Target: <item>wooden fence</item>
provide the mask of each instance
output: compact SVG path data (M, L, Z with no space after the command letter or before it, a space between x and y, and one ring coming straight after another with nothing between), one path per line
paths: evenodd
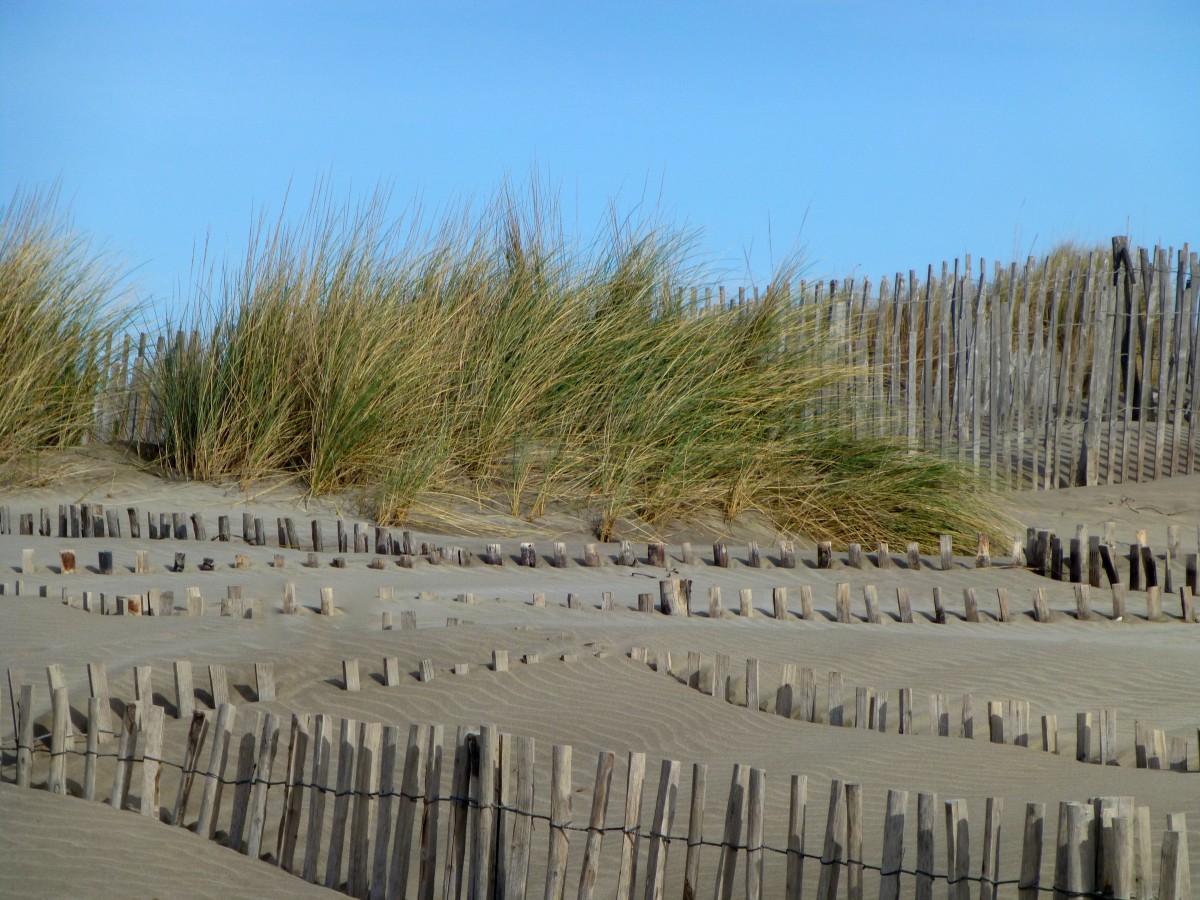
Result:
M822 680L814 668L783 664L775 691L771 692L759 659L746 659L740 676L729 654L689 651L684 660L665 651L652 654L647 647L634 647L630 656L694 689L720 700L752 710L772 713L790 720L904 735L918 734L916 696L912 688L890 689L846 684L840 672L830 670ZM969 693L963 693L959 705L952 704L950 693L936 692L928 694L928 716L923 733L935 736L975 739L977 734L992 743L1037 749L1059 755L1068 745L1062 740L1057 713L1041 713L1039 730L1029 701L1017 699L979 701ZM1196 730L1196 744L1183 735L1168 735L1135 718L1131 742L1135 768L1181 772L1200 771L1200 726ZM1105 709L1075 713L1074 757L1078 762L1109 766L1119 765L1120 738L1116 710ZM961 711L956 725L954 709ZM827 685L822 693L819 681Z
M861 432L902 433L913 446L937 450L968 463L989 476L993 485L1037 489L1146 480L1195 471L1196 447L1197 360L1200 356L1200 263L1186 245L1176 253L1160 248L1131 250L1125 238L1113 238L1113 253L1012 265L973 275L971 259L942 266L939 278L931 265L923 282L913 269L873 288L869 281L804 285L798 303L817 305L822 312L826 342L860 373L837 391L836 402L853 406Z
M803 774L786 777L787 816L768 821L768 772L740 764L733 767L720 830L710 827L707 765L692 765L689 785L680 761L661 760L656 784L648 783L645 754L624 753L624 803L610 813L618 754L600 751L593 781L574 778L570 745L554 745L551 766L536 765L534 740L500 733L492 726L461 728L448 745L444 726L412 725L405 745L399 727L319 715L242 712L228 703L193 713L180 750L165 749L165 710L145 701L128 702L116 728L103 722L110 713L95 696L88 703L85 750L77 749L66 687L54 688L48 726L35 741L32 686L22 687L16 746L16 784L137 810L150 819L181 827L304 878L358 897L523 898L531 892L558 900L573 883L579 897L660 898L667 893L721 898L813 895L820 900L867 895L932 897L936 884L952 898L1012 896L1146 897L1156 889L1161 900L1190 897L1190 872L1184 815L1169 815L1157 862L1152 858L1149 811L1126 796L1060 803L1054 832L1044 803L1031 803L1006 827L1002 799L990 797L972 821L964 800L919 793L914 824L907 791L891 790L875 807L884 809L878 859L864 856L864 792L861 785L833 778L824 810L816 806L816 841L808 836L808 779ZM1002 853L1001 829L1022 834L1020 855ZM590 788L590 804L573 809L572 797ZM173 801L163 787L164 771L176 782ZM642 808L647 787L654 806ZM937 822L945 823L939 852Z
M1197 362L1200 355L1200 264L1191 249L1131 249L1124 238L1113 238L1113 250L1081 257L1033 259L974 272L971 258L927 269L923 281L915 269L878 281L802 282L786 301L815 310L820 341L857 372L829 395L830 405L853 410L860 433L901 434L913 446L942 452L972 465L998 487L1036 489L1148 480L1196 471ZM174 336L113 336L107 384L96 405L96 434L101 441L156 441L151 375L171 343L187 340L182 332ZM690 306L698 315L713 307L752 306L759 298L758 290L730 292L690 289Z

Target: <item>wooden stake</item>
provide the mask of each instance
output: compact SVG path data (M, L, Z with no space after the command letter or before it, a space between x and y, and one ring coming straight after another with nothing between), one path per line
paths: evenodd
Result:
M969 841L969 825L965 801L956 799L944 801L945 810L948 893L949 900L968 900L970 883L968 879L970 874Z
M915 897L919 900L932 900L935 864L935 827L937 798L935 793L918 793L917 871L915 882Z
M792 775L791 782L787 846L787 870L785 895L788 900L800 900L802 894L805 853L806 812L807 790L807 777L802 775Z
M564 895L567 859L569 847L569 835L567 829L571 822L571 762L572 750L569 745L555 745L553 751L548 859L544 897L548 900L562 900Z
M639 837L638 832L645 771L645 754L630 750L628 757L626 797L621 849L621 859L617 885L616 900L633 900L637 877L638 847ZM694 769L693 782L693 808L696 801L696 777ZM703 805L703 772L701 772L700 793L701 809ZM691 859L691 839L689 831L689 862ZM691 872L690 865L686 871Z
M527 887L534 796L534 743L531 738L516 738L514 751L516 775L515 806L517 811L513 817L511 851L505 868L507 883L503 897L525 898ZM433 900L432 885L428 900ZM436 837L436 827L429 830ZM505 852L502 844L499 852Z
M578 893L579 900L592 900L599 869L599 862L613 769L615 764L615 754L610 751L602 751L598 757L591 813L588 827Z
M847 813L845 797L844 782L835 778L831 783L829 804L817 894L818 900L836 900L839 876L845 850Z
M260 857L266 822L266 811L267 795L272 779L272 771L277 751L280 716L269 712L265 717L259 745L259 753L253 776L254 780L250 802L249 826L245 853L255 860ZM375 725L376 733L379 726Z
M348 821L355 763L358 746L358 722L343 718L340 722L336 793L334 797L333 819L327 854L324 885L329 888L339 888L342 883L342 858L345 846L346 826Z
M684 880L684 897L698 897L699 883L700 854L703 841L703 823L706 788L707 767L702 764L693 764L691 801L690 805ZM618 900L629 900L630 894L628 889L623 895L619 893ZM625 856L623 851L622 860L622 872L625 872ZM626 828L630 827L628 814L626 820ZM618 888L624 883L623 879Z
M133 756L137 732L138 710L136 701L126 704L121 726L121 732L117 752L116 768L110 800L110 805L115 809L123 809L127 798L133 763Z
M861 784L847 782L845 786L846 804L846 847L847 869L847 897L851 900L863 900L863 833Z
M749 900L763 900L763 854L765 773L762 768L750 768L748 804L746 895ZM858 850L861 856L861 842Z
M906 791L889 790L888 795L884 826L882 863L880 869L880 900L900 900L900 875L903 865L905 823L908 795Z
M726 810L724 829L714 891L714 896L726 900L732 896L734 890L737 850L740 842L747 777L745 767L740 764L735 764L731 780Z
M1027 803L1024 827L1021 871L1018 888L1020 900L1038 900L1040 891L1045 813L1045 805L1041 803Z
M658 796L650 835L647 862L646 900L663 900L669 838L674 821L680 772L680 763L672 760L663 760L660 776Z

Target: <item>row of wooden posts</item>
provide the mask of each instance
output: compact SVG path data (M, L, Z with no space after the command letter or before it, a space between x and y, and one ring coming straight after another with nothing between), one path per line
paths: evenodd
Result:
M230 703L192 714L184 751L173 759L164 752L164 711L141 700L127 704L117 731L104 728L100 699L89 700L86 750L76 749L65 687L53 690L50 733L39 747L33 738L31 688L25 685L21 696L16 783L34 785L35 754L50 757L44 786L54 794L79 793L86 801L107 798L114 808L132 807L135 769L142 770L136 806L143 816L186 828L316 883L359 897L526 897L544 869L544 897L562 898L569 883L573 842L578 897L592 898L601 883L621 897L662 898L675 878L689 898L712 883L714 898L734 897L740 866L745 897L800 896L807 882L820 900L834 900L844 877L846 897L863 898L868 879L877 883L879 898L930 897L939 882L952 898L995 897L1012 884L1025 899L1051 889L1061 896L1144 897L1157 887L1160 900L1191 896L1185 816L1168 815L1157 867L1151 856L1149 809L1124 796L1059 804L1052 878L1043 880L1047 811L1044 803L1026 804L1021 861L1001 858L1002 799L987 799L980 858L971 859L970 821L964 799L943 800L945 867L937 867L937 796L918 794L915 867L905 866L905 844L914 836L908 817L908 791L888 791L880 862L863 859L863 790L860 784L832 779L820 853L807 849L808 783L802 774L788 778L790 804L784 829L766 821L767 772L739 764L733 769L720 839L705 831L707 765L693 765L690 804L681 812L681 762L663 759L650 823L641 812L647 760L640 752L628 752L622 824L608 824L617 754L599 752L586 827L573 821L572 747L554 745L549 785L536 788L535 742L485 725L476 731L462 728L447 748L443 726L412 725L403 751L400 727L318 715L240 714ZM175 800L168 807L160 787L164 768L179 771ZM79 755L85 759L81 783L72 788L67 764ZM98 790L100 763L112 759L111 791ZM671 844L685 849L684 865L667 866ZM620 851L602 854L606 833L619 835ZM544 826L545 857L537 855L533 829ZM115 753L101 749L111 735L118 737ZM767 832L787 832L773 845ZM227 819L222 801L232 792ZM239 718L246 725L235 741Z
M898 689L898 715L890 719L889 690L861 686L854 688L853 708L847 713L845 682L840 672L827 672L826 713L822 718L816 670L784 663L773 701L762 689L760 660L746 659L745 676L739 691L730 655L717 653L708 661L701 652L689 652L682 670L673 664L669 651L651 657L646 647L634 647L629 656L716 698L800 721L888 732L890 723L898 735L915 734L913 689ZM1192 747L1186 736L1175 735L1168 741L1165 732L1134 720L1135 767L1186 772L1191 769ZM1102 709L1096 717L1091 711L1076 713L1076 760L1117 766L1117 718L1114 710ZM1030 729L1033 721L1028 700L992 701L986 703L986 732L991 742L1031 747ZM952 729L950 694L932 693L929 697L929 734L946 737L953 733L974 739L976 727L974 699L970 693L962 695L960 728ZM175 660L172 669L176 718L188 719L196 707L192 662ZM87 664L90 699L100 701L102 731L111 730L108 678L103 663ZM253 696L258 703L275 700L274 664L261 661L253 665ZM209 706L214 710L231 698L225 665L207 666ZM34 691L21 669L10 668L7 673L14 732L18 730L17 711L22 690ZM147 665L134 668L134 698L145 706L153 701L152 667ZM1060 752L1058 716L1041 715L1041 749L1056 754ZM360 691L362 682L360 659L343 659L340 681L343 691ZM382 659L382 684L388 688L401 684L402 677L399 656ZM493 649L489 669L499 674L510 670L510 651ZM47 666L47 683L51 693L66 687L61 665ZM420 683L433 680L436 669L433 659L421 659L415 674ZM468 674L471 664L462 660L448 667L454 675ZM538 664L541 655L533 652L518 655L524 665ZM577 662L578 655L568 652L560 655L563 662ZM1200 772L1200 729L1198 725L1196 767Z
M89 611L125 615L176 615L174 590L150 589L148 593L110 596L101 592L83 591L79 598L63 587L63 602ZM1131 573L1132 590L1145 589L1145 619L1153 622L1164 618L1163 595L1173 587L1169 566L1163 587L1158 584L1157 571L1144 544L1134 544L1130 555L1142 563L1130 567L1133 573L1145 572L1145 581ZM660 610L666 614L691 615L691 579L676 578L660 580ZM229 586L221 604L221 615L251 618L261 614L261 604L254 598L244 598L241 586ZM1091 585L1083 582L1074 563L1079 555L1073 550L1070 580L1074 582L1077 620L1093 619ZM1190 560L1184 584L1178 588L1181 621L1197 622L1194 598L1196 568L1193 556ZM850 582L835 585L836 621L848 623L854 621ZM1126 590L1119 578L1111 581L1111 620L1123 620L1129 616ZM866 622L882 622L877 586L869 584L862 587ZM969 622L980 622L979 587L963 588L964 619ZM772 588L772 608L776 619L788 618L788 585ZM909 588L896 587L899 622L913 622ZM186 607L178 608L194 616L204 613L204 600L199 587L188 587ZM1008 588L997 588L995 620L1007 623L1011 618ZM812 586L799 585L800 619L814 619ZM1032 594L1032 613L1037 622L1050 621L1050 610L1039 587ZM948 620L944 589L933 587L934 623L943 624ZM709 617L718 618L724 613L721 586L709 587ZM298 607L295 582L285 584L282 612L295 613ZM746 588L739 590L739 608L742 616L753 616L753 591ZM333 614L333 587L320 588L320 614ZM23 573L37 573L34 549L23 551ZM72 573L76 564L74 550L61 553L64 573ZM639 611L653 611L653 595L643 593L638 596ZM136 551L135 572L148 573L144 551ZM601 610L615 609L611 592L604 592ZM567 608L582 608L582 600L572 592L567 599ZM111 552L101 551L102 568L112 569ZM380 599L394 599L391 586L378 588ZM1098 555L1111 570L1111 558L1101 543ZM533 606L545 606L545 593L534 593ZM237 555L232 567L247 568L247 557ZM17 581L13 593L25 594L23 582ZM472 602L473 593L458 596L461 602ZM39 596L47 596L46 585L39 585ZM422 591L422 599L433 599L435 595ZM0 583L0 594L7 589ZM1077 551L1078 540L1071 542Z
M1028 565L1047 577L1100 586L1102 576L1112 584L1120 581L1115 523L1105 522L1102 534L1090 535L1087 525L1077 525L1075 537L1065 541L1051 529L1030 528L1014 538L1008 565ZM432 563L470 564L476 555L461 547L447 547L416 541L409 530L397 537L390 528L353 523L349 530L342 519L336 521L336 553L376 553L375 567L383 567L383 557L398 557L399 565L410 568L418 557ZM116 510L78 504L59 506L57 536L121 538L121 519ZM187 540L190 526L195 541L209 540L202 513L146 513L148 537ZM1186 570L1185 581L1196 592L1200 528L1197 532L1197 552L1184 552L1181 525L1169 522L1161 576L1166 590L1171 593L1174 565L1182 560ZM1159 567L1144 530L1139 530L1127 553L1130 590L1159 583ZM623 539L611 560L618 565L667 567L675 563L665 543L649 541L640 557L631 542ZM747 545L745 565L757 569L769 561L781 568L797 567L795 543L783 539L772 562L755 541ZM294 519L280 516L277 520L277 546L281 549L303 550ZM308 566L317 567L326 547L321 519L311 519ZM261 547L267 545L262 518L243 513L243 542ZM937 563L944 571L956 567L952 535L940 536ZM829 568L839 564L831 542L817 543L815 567ZM859 543L849 543L843 564L860 569L871 559ZM538 566L538 554L534 542L523 541L513 559L519 565ZM501 543L489 543L479 559L486 565L503 566L506 558ZM981 568L993 565L989 536L980 534L974 565ZM712 565L727 568L735 561L727 544L719 541L712 546ZM571 563L565 542L558 541L545 561L561 569ZM911 570L926 566L919 542L908 543L904 559ZM587 567L604 563L600 544L587 543L580 561ZM879 542L873 562L877 568L890 568L894 559L887 542ZM136 507L127 508L130 537L140 538L140 516ZM695 566L698 557L690 543L681 544L678 563ZM41 508L38 535L53 536L49 508ZM97 570L104 575L113 572L112 551L99 552ZM75 571L75 550L61 551L61 570L65 575ZM229 515L219 515L217 541L230 541ZM137 550L134 573L149 571L149 550ZM20 534L34 534L34 513L20 513ZM23 550L22 573L36 572L35 550ZM11 517L7 507L0 507L0 534L10 533ZM175 552L169 569L178 572L185 570L186 553ZM234 567L250 566L248 555L236 554ZM204 558L197 568L210 571L215 565L213 558ZM331 563L335 568L347 566L344 556L335 557ZM274 564L282 568L287 557L276 553Z
M848 581L834 584L835 620L846 625L860 620L872 624L881 624L883 619L878 586L872 584L862 585L864 612L861 617L854 614L852 586ZM816 617L811 585L799 585L799 611L791 610L788 585L779 585L771 588L773 619L784 622L794 616L809 622ZM688 616L692 614L690 579L674 578L660 581L660 609L664 614ZM981 606L982 588L968 587L963 589L963 620L977 624L985 619ZM1075 583L1076 619L1086 621L1095 618L1090 585ZM1145 617L1147 621L1163 621L1169 618L1164 612L1161 589L1156 586L1147 589L1145 596ZM1130 616L1124 585L1116 584L1111 587L1111 621L1122 621ZM1038 623L1051 622L1052 616L1043 588L1032 589L1031 614ZM1186 585L1179 588L1180 620L1185 623L1198 622L1192 589ZM914 620L909 587L895 587L898 622L911 624ZM995 588L996 602L995 621L1006 623L1012 620L1009 588ZM933 622L944 625L949 619L944 588L935 586L931 589L934 609ZM718 584L708 588L708 618L720 618L724 611L722 590ZM753 615L753 593L751 588L739 589L739 611L744 618ZM653 595L639 594L639 610L653 611Z
M187 587L185 605L177 605L174 589L149 589L146 593L114 594L96 591L74 592L62 587L61 602L87 612L127 616L203 616L207 603L199 586ZM659 611L668 615L692 616L692 580L682 578L660 579L658 603L652 593L638 593L637 608L641 613ZM834 588L834 621L847 624L860 621L879 625L884 619L878 585L866 584L861 589L864 608L861 614L854 613L852 584L838 581ZM1179 616L1166 613L1163 589L1156 584L1145 587L1143 618L1150 623L1175 619L1188 624L1200 621L1192 588L1189 583L1178 587ZM980 603L989 590L981 587L962 588L964 622L977 623L990 618L1003 624L1013 620L1010 591L1007 587L995 588L996 609L988 614ZM794 617L811 622L820 618L815 608L812 585L798 585L799 610L792 610L789 585L771 587L771 612L774 619L784 621ZM241 585L229 585L220 601L219 615L254 619L265 614L262 598L245 597ZM1090 621L1101 615L1094 610L1092 588L1086 583L1074 583L1075 620ZM1110 621L1124 621L1132 617L1124 584L1117 582L1109 588ZM910 588L901 585L894 589L897 608L896 621L914 623ZM1039 624L1052 621L1052 613L1042 588L1032 589L1030 613ZM950 619L945 588L932 587L933 623L946 624ZM722 586L712 584L708 589L707 616L713 620L725 617ZM296 583L285 583L280 612L292 615L300 611ZM316 613L328 616L337 612L333 587L321 587ZM753 588L738 589L738 615L747 618L755 616ZM612 591L603 591L599 609L608 613L617 609ZM587 605L578 593L568 592L564 607L579 610ZM5 584L0 584L0 594L28 595L26 585L18 579L10 592ZM531 605L545 608L548 600L544 592L535 592ZM379 599L394 600L393 586L378 587ZM457 594L455 601L473 605L476 596L471 592ZM439 597L432 592L419 592L418 600L433 601ZM391 629L392 612L383 612L384 629ZM401 610L402 622L416 616L414 610ZM37 596L47 597L47 585L37 585Z
M910 688L897 689L898 715L890 709L891 690L858 685L852 689L853 703L849 705L846 698L851 695L840 672L827 672L824 713L819 702L818 674L815 669L784 663L773 699L762 685L762 666L758 659L747 659L740 685L729 654L717 653L709 659L698 651L689 651L682 667L668 650L653 654L645 646L632 649L630 657L715 698L756 711L768 711L788 719L904 735L921 733L914 723L914 691ZM1189 772L1195 757L1195 770L1200 772L1200 726L1198 722L1196 752L1186 736L1175 735L1168 741L1165 731L1148 727L1142 720L1134 720L1134 747L1136 768ZM1116 710L1102 709L1096 714L1090 711L1076 713L1075 759L1080 762L1119 766ZM987 700L981 733L992 743L1031 747L1032 716L1029 700ZM949 693L930 693L928 735L975 739L977 726L975 700L971 693L962 694L960 727L952 728L952 705ZM1060 751L1058 715L1042 714L1040 733L1041 750L1059 755Z

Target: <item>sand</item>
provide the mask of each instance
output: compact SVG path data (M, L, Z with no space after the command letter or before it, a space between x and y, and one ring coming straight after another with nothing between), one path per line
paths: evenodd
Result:
M1131 593L1126 621L1110 622L1108 591L1093 591L1094 620L1076 621L1073 587L1007 565L1008 548L993 548L996 567L980 570L966 557L940 572L929 546L922 570L894 567L850 569L839 552L834 570L816 570L806 550L797 569L781 569L769 535L760 538L768 559L762 570L747 567L745 544L731 543L732 569L714 568L707 534L692 533L699 564L684 567L673 545L669 572L646 565L644 543L635 568L616 566L611 544L600 569L581 566L586 530L567 518L528 532L544 559L535 570L516 565L519 523L496 520L507 564L367 568L374 554L347 554L347 568L302 566L308 553L286 549L283 569L273 566L275 516L294 516L307 548L309 518L321 517L329 541L339 512L351 519L349 502L305 501L285 485L267 491L165 481L100 453L61 461L43 485L0 495L15 515L82 501L117 508L158 512L202 512L211 536L219 514L230 515L238 538L243 511L265 517L272 547L212 542L0 536L0 665L19 669L39 688L38 727L50 721L44 667L61 663L77 729L85 725L88 662L104 662L113 698L133 699L133 666L152 665L155 700L167 709L165 756L181 759L187 724L174 719L173 661L192 661L200 708L206 708L207 664L224 664L239 712L320 713L397 725L440 723L451 738L457 727L487 723L536 741L538 772L548 771L551 743L574 746L575 821L586 820L596 755L610 749L618 756L608 823L620 821L627 752L647 754L647 822L662 758L682 761L681 817L696 762L708 766L707 836L718 840L733 764L766 770L766 843L783 843L791 774L808 776L808 849L819 853L831 778L862 784L866 859L878 862L887 790L909 790L912 823L917 791L965 800L978 849L986 798L1002 798L1001 875L1016 877L1025 803L1046 802L1053 830L1059 801L1126 795L1149 807L1155 854L1169 813L1186 813L1191 848L1200 848L1200 763L1198 759L1200 626L1181 623L1177 598L1165 598L1169 621L1145 622L1145 594ZM0 784L0 896L270 896L321 891L270 865L128 810ZM1182 525L1185 550L1195 551L1200 510L1200 477L1008 496L1014 531L1038 525L1072 537L1076 525L1115 522L1118 540L1129 541L1140 528L1161 554L1168 524ZM890 692L888 734L772 715L781 669L786 662L815 670L822 720L828 674L841 673L851 721L857 685ZM188 586L199 587L207 603L203 618L104 616L62 604L62 592L144 593L151 588L173 590L180 607ZM1041 747L1040 715L1058 716L1061 753L989 743L987 701L1029 701L1034 745ZM721 702L685 683L688 652L704 654L700 688L708 688L715 653L730 656L734 698L743 697L746 658L760 661L762 710ZM1190 742L1190 774L1134 768L1133 719ZM1114 709L1118 722L1117 766L1087 765L1074 760L1076 713ZM693 580L693 617L638 614L637 594L654 593L667 573ZM963 693L974 698L975 739L929 736L928 694L950 694L952 733L957 734ZM259 603L252 619L218 616L220 600L233 584ZM414 539L483 553L489 537L421 533ZM913 688L915 736L895 733L898 689ZM253 665L273 664L277 699L256 703ZM850 583L856 623L832 622L838 582ZM877 585L884 617L880 626L861 622L865 585ZM788 586L792 621L772 619L771 589ZM360 660L362 690L342 690L342 660ZM812 587L817 621L796 621L801 585ZM566 541L572 562L563 570L545 564L553 539ZM976 588L985 621L965 622L963 589ZM1040 625L1029 615L1032 592L1041 588L1053 613ZM605 844L601 883L609 896L618 845ZM726 612L718 621L707 617L708 588L720 585ZM5 685L0 724L5 748L13 746L12 715ZM915 622L898 622L896 588L910 591ZM58 572L59 550L75 548L81 568L74 576ZM400 685L383 686L383 658L399 658ZM998 587L1008 591L1014 621L996 622ZM282 615L284 584L295 583L300 613ZM949 622L933 623L933 588L944 592ZM317 615L321 587L333 588L336 615ZM753 590L754 617L736 616L741 588ZM101 549L114 551L115 574L93 572ZM178 775L169 769L161 782L166 806L174 801ZM767 897L779 894L783 870L769 864ZM36 549L39 571L21 573L22 549ZM149 551L151 573L133 574L135 550ZM420 659L432 660L435 678L424 684L415 677ZM493 649L509 652L509 671L490 670ZM544 856L545 829L535 828L535 872ZM188 554L185 573L169 572L176 550ZM416 612L417 630L399 630L403 610ZM1200 884L1200 853L1192 850L1192 884ZM629 658L633 647L649 647L649 664ZM100 766L101 793L107 796L113 772ZM232 568L235 552L250 556L250 569ZM14 778L12 752L5 752L4 782ZM600 611L602 593L612 592L614 611ZM78 792L82 768L72 764L71 790ZM652 664L669 651L672 673ZM211 573L195 568L206 555L216 563ZM380 628L384 612L393 612L394 630ZM534 592L546 594L546 608L531 605ZM682 849L673 852L670 872L682 865ZM584 608L565 608L570 592ZM711 878L715 850L702 869Z

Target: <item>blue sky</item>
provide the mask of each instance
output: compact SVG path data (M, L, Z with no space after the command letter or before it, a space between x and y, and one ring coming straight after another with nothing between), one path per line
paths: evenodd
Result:
M1200 243L1200 3L1080 2L930 3L889 2L593 3L155 2L0 1L0 196L58 182L79 226L118 255L139 294L163 306L186 285L193 249L209 235L217 252L241 253L255 209L278 210L290 186L297 207L324 176L341 196L362 196L383 182L401 207L418 195L428 210L489 196L504 176L523 179L534 169L559 190L568 227L586 238L596 234L611 201L625 212L644 202L700 233L698 249L729 284L763 279L788 252L802 245L810 276L877 278L964 254L1008 261L1068 239L1100 243L1121 232L1144 244Z

